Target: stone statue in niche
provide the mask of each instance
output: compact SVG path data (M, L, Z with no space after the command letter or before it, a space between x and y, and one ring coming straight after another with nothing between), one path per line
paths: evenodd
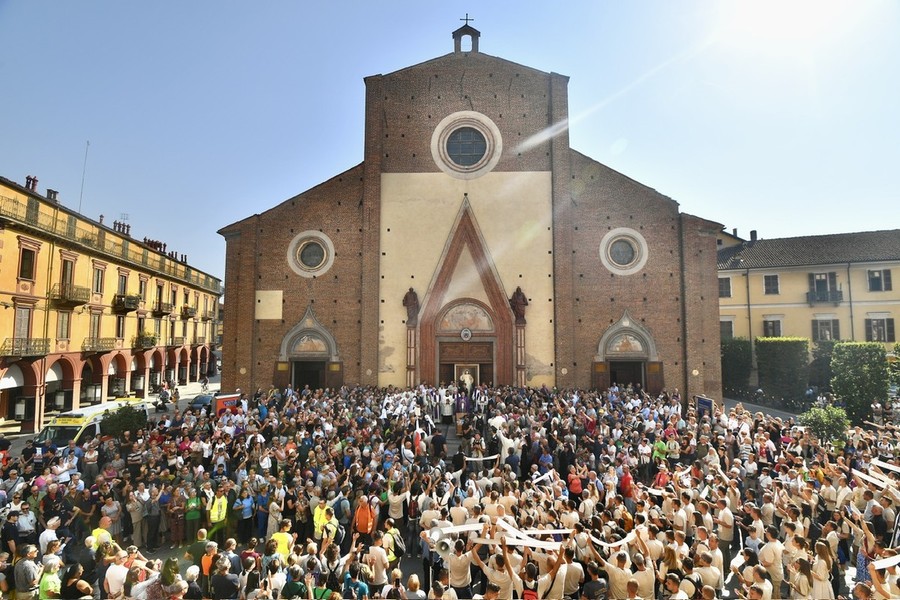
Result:
M520 288L522 287L517 287L517 289L509 300L510 306L515 316L516 324L526 324L525 313L525 308L528 304L527 298Z
M419 309L419 300L417 294L411 286L403 299L403 305L407 311L407 319L406 324L410 327L415 327L417 324Z

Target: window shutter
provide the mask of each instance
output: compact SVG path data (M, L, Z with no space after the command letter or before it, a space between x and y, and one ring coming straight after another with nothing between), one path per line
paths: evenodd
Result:
M809 273L808 275L809 291L813 293L816 291L815 280L815 274L813 273Z
M836 272L828 272L828 279L829 291L836 291L837 289L836 276Z
M894 318L889 318L885 319L886 327L886 342L895 342L895 335Z
M865 319L865 340L869 342L873 341L872 338L872 319Z
M882 276L883 290L886 291L892 291L891 269L884 269L882 272Z
M836 341L840 339L840 328L839 323L841 322L837 319L832 319L832 339Z
M811 339L815 342L820 341L819 337L818 324L817 320L813 319L811 323L812 325L812 332Z

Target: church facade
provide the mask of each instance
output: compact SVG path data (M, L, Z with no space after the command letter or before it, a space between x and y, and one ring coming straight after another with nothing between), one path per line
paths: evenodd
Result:
M480 33L467 24L454 32L452 53L389 74L366 77L364 162L278 205L219 230L226 240L223 389L285 386L336 387L345 384L410 386L473 379L476 383L593 388L638 382L651 393L679 387L683 395L721 395L716 240L721 225L680 212L677 202L569 148L567 77L535 70L479 51Z

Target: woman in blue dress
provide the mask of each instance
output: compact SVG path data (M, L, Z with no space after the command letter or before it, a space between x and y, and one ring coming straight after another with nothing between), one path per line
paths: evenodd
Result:
M258 493L256 497L256 502L257 510L256 514L257 518L257 537L261 539L265 539L267 530L269 514L269 497L270 495L267 487L263 487Z

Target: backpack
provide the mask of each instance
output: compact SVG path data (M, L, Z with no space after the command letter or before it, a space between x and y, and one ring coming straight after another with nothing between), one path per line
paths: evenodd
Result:
M333 505L334 516L339 522L343 522L345 519L345 515L349 510L349 502L346 498L342 497Z
M819 540L822 534L822 526L819 522L815 520L811 520L808 530L807 536L811 542L815 542Z
M324 527L334 527L333 543L340 546L343 541L345 537L346 532L344 526L339 523L335 528L333 524L329 523Z
M333 591L341 591L343 587L339 577L340 568L341 566L339 561L332 569L326 562L326 566L329 570L329 571L326 577L325 584L326 589Z
M539 600L537 590L538 583L535 580L533 589L528 587L528 583L523 581L522 600Z
M409 519L419 519L420 513L418 502L416 498L412 498L409 502L408 509L408 515Z
M702 598L702 580L700 576L696 574L692 574L683 578L692 584L694 588L694 592L691 598L698 599Z
M393 543L393 554L398 559L406 555L406 546L403 537L395 527L388 532L392 539Z
M356 528L359 533L370 533L370 531L374 522L374 514L369 502L368 497L364 496L360 499L356 512Z

